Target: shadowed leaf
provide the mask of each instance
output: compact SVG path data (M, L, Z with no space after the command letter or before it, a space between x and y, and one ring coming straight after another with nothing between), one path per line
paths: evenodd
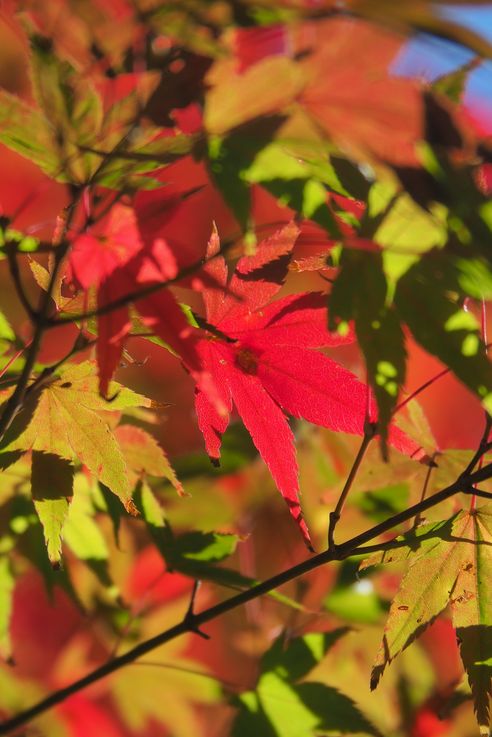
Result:
M56 455L33 451L32 456L31 487L34 504L43 528L49 558L52 563L58 563L61 558L62 534L64 525L69 509L69 502L73 493L73 466L66 460Z

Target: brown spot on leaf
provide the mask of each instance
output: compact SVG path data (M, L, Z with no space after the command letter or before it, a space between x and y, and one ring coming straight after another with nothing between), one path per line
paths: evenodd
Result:
M125 504L125 508L128 514L135 517L139 515L139 512L132 499L129 499Z
M248 349L239 349L236 355L236 362L239 367L247 374L256 375L258 366L258 358L253 352Z

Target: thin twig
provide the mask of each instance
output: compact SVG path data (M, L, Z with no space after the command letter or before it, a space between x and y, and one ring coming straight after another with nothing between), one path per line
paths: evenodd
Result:
M70 247L70 241L66 240L74 214L82 192L81 186L70 185L72 197L70 202L57 222L52 245L53 262L47 290L42 292L40 296L38 309L31 315L34 325L34 330L24 366L15 389L8 401L0 418L0 441L1 441L24 402L31 374L34 367L44 334L49 329L63 323L49 317L53 296L59 284L60 269L64 259ZM93 184L109 162L112 156L117 154L118 150L122 147L136 125L135 121L110 154L101 161L86 186ZM87 219L82 230L87 226ZM67 322L75 322L74 319Z
M165 288L169 287L194 274L218 257L226 254L237 241L237 237L233 237L223 242L218 252L209 257L203 257L189 265L184 267L174 276L154 284L147 285L105 305L82 313L62 316L47 321L47 329L55 328L62 325L80 322L96 317L103 316L153 294ZM226 286L221 288L225 294L229 294L239 302L243 301L242 297L233 293ZM286 224L280 222L267 224L272 226ZM188 192L192 195L197 189ZM96 218L100 220L100 213Z
M420 499L421 503L426 497L429 484L432 472L436 465L434 462L438 453L437 451L432 454L430 462L428 465L426 474L422 490ZM422 517L420 512L415 517L413 525L414 529L418 527L422 521Z
M364 434L358 451L346 480L343 488L335 508L329 515L328 542L328 550L335 550L334 534L336 527L340 519L346 499L354 481L368 447L371 441L374 437L376 433L376 424L365 421Z
M421 385L407 397L398 404L395 408L393 412L393 416L396 414L421 393L432 385L438 380L448 374L452 373L452 369L448 368L443 369ZM485 346L486 352L491 346L491 344L486 342Z
M227 242L217 253L208 258L202 258L183 268L174 276L160 282L147 285L141 289L130 292L125 295L102 306L82 313L70 315L47 320L46 327L50 329L64 325L106 315L116 310L136 302L176 283L194 274L216 258L224 254L231 244Z
M451 373L451 369L447 368L442 370L436 374L427 381L420 386L413 392L396 406L393 412L393 416L397 413L411 401L415 398L422 392L433 384L438 380L447 374Z
M35 322L37 315L36 311L31 304L28 298L22 282L17 257L17 251L10 247L10 244L7 244L6 250L10 274L18 297L28 316L32 322Z
M488 451L490 443L488 442L491 429L492 429L492 417L485 411L485 424L481 439L475 453L461 476L465 477L469 475L483 456Z
M187 614L180 623L141 643L127 652L105 663L85 676L54 692L31 707L0 724L0 735L4 735L24 725L76 693L129 664L160 646L184 634L197 631L203 625L230 611L272 591L289 582L329 562L343 560L350 556L365 553L364 545L397 526L413 518L418 514L439 504L460 492L468 493L471 488L482 481L492 478L492 462L465 478L461 476L452 484L430 497L380 523L340 545L305 560L258 584L196 614Z
M201 584L200 580L196 579L193 583L193 586L187 611L184 617L183 622L189 624L189 629L193 632L201 637L206 640L210 639L210 636L202 631L194 625L195 609L195 603L197 594Z
M0 371L0 379L5 375L10 367L29 347L31 343L31 339L25 345L9 358L7 362Z

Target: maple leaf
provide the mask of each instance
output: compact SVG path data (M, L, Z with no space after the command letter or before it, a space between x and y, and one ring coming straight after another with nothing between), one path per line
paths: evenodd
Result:
M123 452L128 468L130 481L134 487L142 475L147 475L167 478L181 497L186 494L173 469L166 455L154 437L141 428L131 425L121 425L115 429L115 435Z
M384 563L407 561L409 565L398 592L391 605L382 644L374 665L371 681L372 688L376 687L386 666L433 622L435 618L449 606L460 645L461 655L473 695L475 709L482 734L489 734L489 697L492 692L492 619L490 608L492 593L489 573L492 566L492 505L486 504L475 510L460 512L449 520L425 525L396 539L389 550L374 555L362 563L362 567Z
M118 204L113 207L103 227L96 232L83 234L75 239L70 259L71 276L79 287L86 290L93 286L97 287L97 306L101 309L116 300L123 299L140 288L160 283L175 276L177 272L177 264L171 249L163 238L144 237L138 225L135 211L131 207ZM200 387L213 398L215 390L201 368L196 348L199 334L189 323L171 292L166 289L160 289L136 301L135 305L141 317L142 322L178 354ZM101 394L107 396L109 382L121 358L125 341L131 330L132 323L128 304L98 317L97 356Z
M11 649L10 632L10 623L12 611L13 595L15 580L11 562L8 557L4 555L0 559L0 657L6 660L10 659L12 655Z
M362 435L364 430L365 410L369 389L349 371L331 359L311 349L326 346L336 346L353 340L351 333L345 337L327 330L326 295L319 293L296 294L267 304L280 288L286 276L292 249L299 231L292 222L260 244L256 255L241 258L228 285L228 292L208 288L203 294L206 311L206 319L211 331L210 338L200 340L200 352L203 362L214 378L228 413L220 415L199 387L196 394L196 408L199 426L212 462L218 463L222 436L228 425L230 411L235 406L308 544L311 540L300 509L298 474L294 437L284 412L334 430ZM218 255L206 267L219 285L226 286L228 274L224 259ZM417 446L393 427L389 435L390 444L405 452L414 452ZM209 242L208 258L217 252L220 245L215 231Z
M284 636L279 637L261 659L258 681L254 689L240 693L233 704L239 709L231 731L232 737L245 737L254 734L269 735L283 735L287 737L307 737L314 734L332 735L353 734L381 736L380 732L363 714L352 699L331 686L309 679L309 674L323 659L327 653L347 632L349 628L339 628L331 631L311 633L299 638L288 639Z
M302 104L319 122L340 148L361 157L374 156L394 164L413 166L419 165L414 144L423 137L423 106L417 85L412 81L392 77L388 69L401 47L403 38L364 22L345 19L332 19L317 27L318 36L315 53L306 59L305 66L309 80L301 96ZM367 64L360 65L360 48L367 50Z
M15 452L37 451L70 461L77 461L85 465L94 476L120 498L128 512L134 513L135 509L132 501L127 466L119 445L106 421L104 413L137 406L150 406L150 400L114 383L110 387L116 394L111 404L99 395L94 367L90 361L75 365L67 365L36 397L37 402L34 408L27 408L20 413L0 445L0 455L15 458ZM50 516L48 524L54 525L54 514L60 515L60 525L65 514L65 505L60 499L69 496L67 481L62 484L62 496L51 497L52 505L47 505L50 498L45 489L46 478L44 482L36 481L35 488L36 505L42 521L44 512ZM39 479L38 467L42 456L35 454L36 463L33 472L35 479ZM53 556L56 561L56 541L53 548ZM59 473L65 477L63 469ZM58 510L54 509L58 501Z
M49 558L52 564L57 564L61 561L62 538L62 532L69 510L69 502L73 494L73 467L64 459L52 454L33 451L32 456L31 487L34 504L43 528Z

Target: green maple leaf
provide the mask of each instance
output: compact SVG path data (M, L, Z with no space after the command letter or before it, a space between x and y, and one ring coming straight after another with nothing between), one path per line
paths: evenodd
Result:
M21 411L0 446L0 456L17 451L39 451L84 464L94 476L120 498L126 509L132 514L136 511L132 500L127 465L119 445L108 423L108 412L139 406L151 407L151 400L113 382L110 391L115 398L109 402L99 395L98 379L93 362L86 362L76 365L67 365L37 394L35 407L27 407Z
M7 660L11 657L10 624L12 609L12 602L15 583L14 575L10 561L8 557L4 555L0 557L0 657Z
M69 510L69 501L73 493L73 466L66 460L56 455L34 451L32 452L31 489L35 507L42 525L49 558L52 564L57 564L61 560L62 532Z
M181 497L186 494L167 457L155 438L144 430L135 426L122 424L114 432L122 450L128 466L130 481L134 487L141 475L167 478Z
M471 511L463 511L446 521L423 526L395 540L391 548L364 561L363 566L407 560L409 566L391 606L380 650L376 658L371 679L372 688L376 687L386 666L433 622L435 618L449 606L461 646L461 655L473 695L475 710L482 734L489 734L489 697L492 691L492 612L490 605L492 598L492 505L488 504Z
M254 690L242 692L233 700L238 712L231 733L234 737L246 737L253 734L260 734L266 737L307 737L313 735L341 735L353 733L378 736L380 732L369 721L351 699L336 689L321 682L309 681L297 682L309 674L312 669L321 661L331 647L347 632L348 628L340 628L329 632L316 632L288 641L282 637L276 640L262 659L259 678Z

